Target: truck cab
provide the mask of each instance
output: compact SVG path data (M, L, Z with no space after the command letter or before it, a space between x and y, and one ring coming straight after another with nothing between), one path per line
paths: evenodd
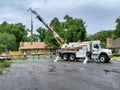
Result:
M96 59L97 59L101 62L109 62L112 57L112 50L107 49L103 49L101 46L101 45L100 41L92 41L92 49L91 47L92 51L91 49L92 55L91 53L91 58Z

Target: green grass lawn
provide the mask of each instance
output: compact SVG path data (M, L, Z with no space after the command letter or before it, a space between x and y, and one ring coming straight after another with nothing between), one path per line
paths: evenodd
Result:
M113 56L112 59L113 60L120 60L120 57Z
M0 63L0 74L3 74L3 72L6 68L10 67L11 63L12 62L6 60Z

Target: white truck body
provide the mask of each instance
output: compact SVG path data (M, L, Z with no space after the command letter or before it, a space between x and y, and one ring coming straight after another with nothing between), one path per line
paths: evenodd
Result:
M62 48L61 49L60 51L59 49L59 57L65 60L74 60L78 58L84 58L89 57L87 58L92 59L96 60L96 59L100 61L101 62L109 62L112 57L112 51L108 49L105 49L101 48L101 44L100 41L87 41L85 42L75 43L63 44Z

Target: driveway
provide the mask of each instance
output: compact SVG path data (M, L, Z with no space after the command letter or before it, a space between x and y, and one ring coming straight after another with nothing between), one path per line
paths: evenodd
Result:
M45 60L29 60L15 61L11 66L9 69L7 69L3 75L0 75L0 90L120 90L120 61L111 61L111 63L105 63L107 64L101 63L94 63L82 64L82 62L77 62L63 61L59 61L55 63L54 63L52 59L47 59Z

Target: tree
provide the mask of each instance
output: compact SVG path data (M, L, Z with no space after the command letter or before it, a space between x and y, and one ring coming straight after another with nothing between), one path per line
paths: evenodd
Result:
M44 28L41 27L37 29L39 41L42 42L43 42L46 36L46 31L48 31Z
M74 19L70 16L68 15L65 15L64 18L64 20L68 21Z
M65 34L64 27L62 27L62 23L60 22L58 18L55 17L51 22L50 25L59 36L63 39L65 39ZM55 42L55 46L58 47L59 45L57 41L56 41L54 37Z
M13 47L16 47L13 49L17 50L18 50L19 46L19 43L22 41L28 41L29 40L27 36L27 31L29 30L25 28L27 27L21 23L12 24L8 24L6 21L1 24L0 25L0 33L2 33L6 32L10 34L13 34L15 36L16 40L15 43L17 44ZM15 48L16 48L17 49L15 49Z
M15 45L16 45L16 39L15 36L13 34L10 34L5 32L4 33L0 34L0 42L2 46L4 45L4 47L6 47L6 50L14 50L15 49ZM4 44L2 45L2 44Z
M62 22L60 22L58 18L55 17L51 22L50 25L55 31L58 35L64 39L65 37L65 31L63 25L62 27Z
M87 31L86 33L85 21L84 23L83 20L78 18L75 18L75 19L71 17L68 15L67 14L64 18L65 19L64 26L65 30L66 28L66 39L70 42L75 42L81 40L79 41L83 41L86 39L86 35Z
M34 42L38 42L39 40L38 35L37 34L33 34L32 37L32 38Z
M62 26L61 27L61 23L58 19L58 18L55 17L51 22L50 25L54 30L60 37L64 38L64 30ZM50 31L51 30L47 30L45 40L44 39L45 43L49 46L47 47L58 47L59 45L53 35Z
M55 39L50 31L48 30L46 34L46 36L44 40L45 44L46 42L46 47L58 47L59 45Z
M64 18L65 22L61 22L58 20L59 19L55 17L51 22L50 25L55 31L59 36L65 40L69 41L70 42L75 42L81 40L79 41L84 41L86 38L86 29L85 24L82 19L76 18L75 19L71 17L68 15L67 14ZM45 44L46 42L48 46L51 46L58 47L59 45L55 39L50 31L48 30L46 34L46 37L44 41L45 41Z
M116 24L117 22L115 33L115 37L116 35L115 39L119 37L120 37L120 17L116 19Z
M5 23L4 21L1 25L0 23L0 33L2 33L6 32L10 34L15 34L13 35L17 38L16 39L17 42L24 41L27 39L27 33L28 29L26 29L26 26L21 23L9 24L5 21Z
M88 40L100 40L102 44L103 47L106 47L106 39L109 38L113 38L113 36L114 30L105 30L98 32L92 35L88 36Z
M26 26L21 23L17 23L16 25L15 23L13 29L11 29L10 34L14 34L16 38L16 40L18 43L22 41L25 41L27 37L27 29L25 28Z
M4 51L6 51L6 46L4 44L0 43L0 53Z

